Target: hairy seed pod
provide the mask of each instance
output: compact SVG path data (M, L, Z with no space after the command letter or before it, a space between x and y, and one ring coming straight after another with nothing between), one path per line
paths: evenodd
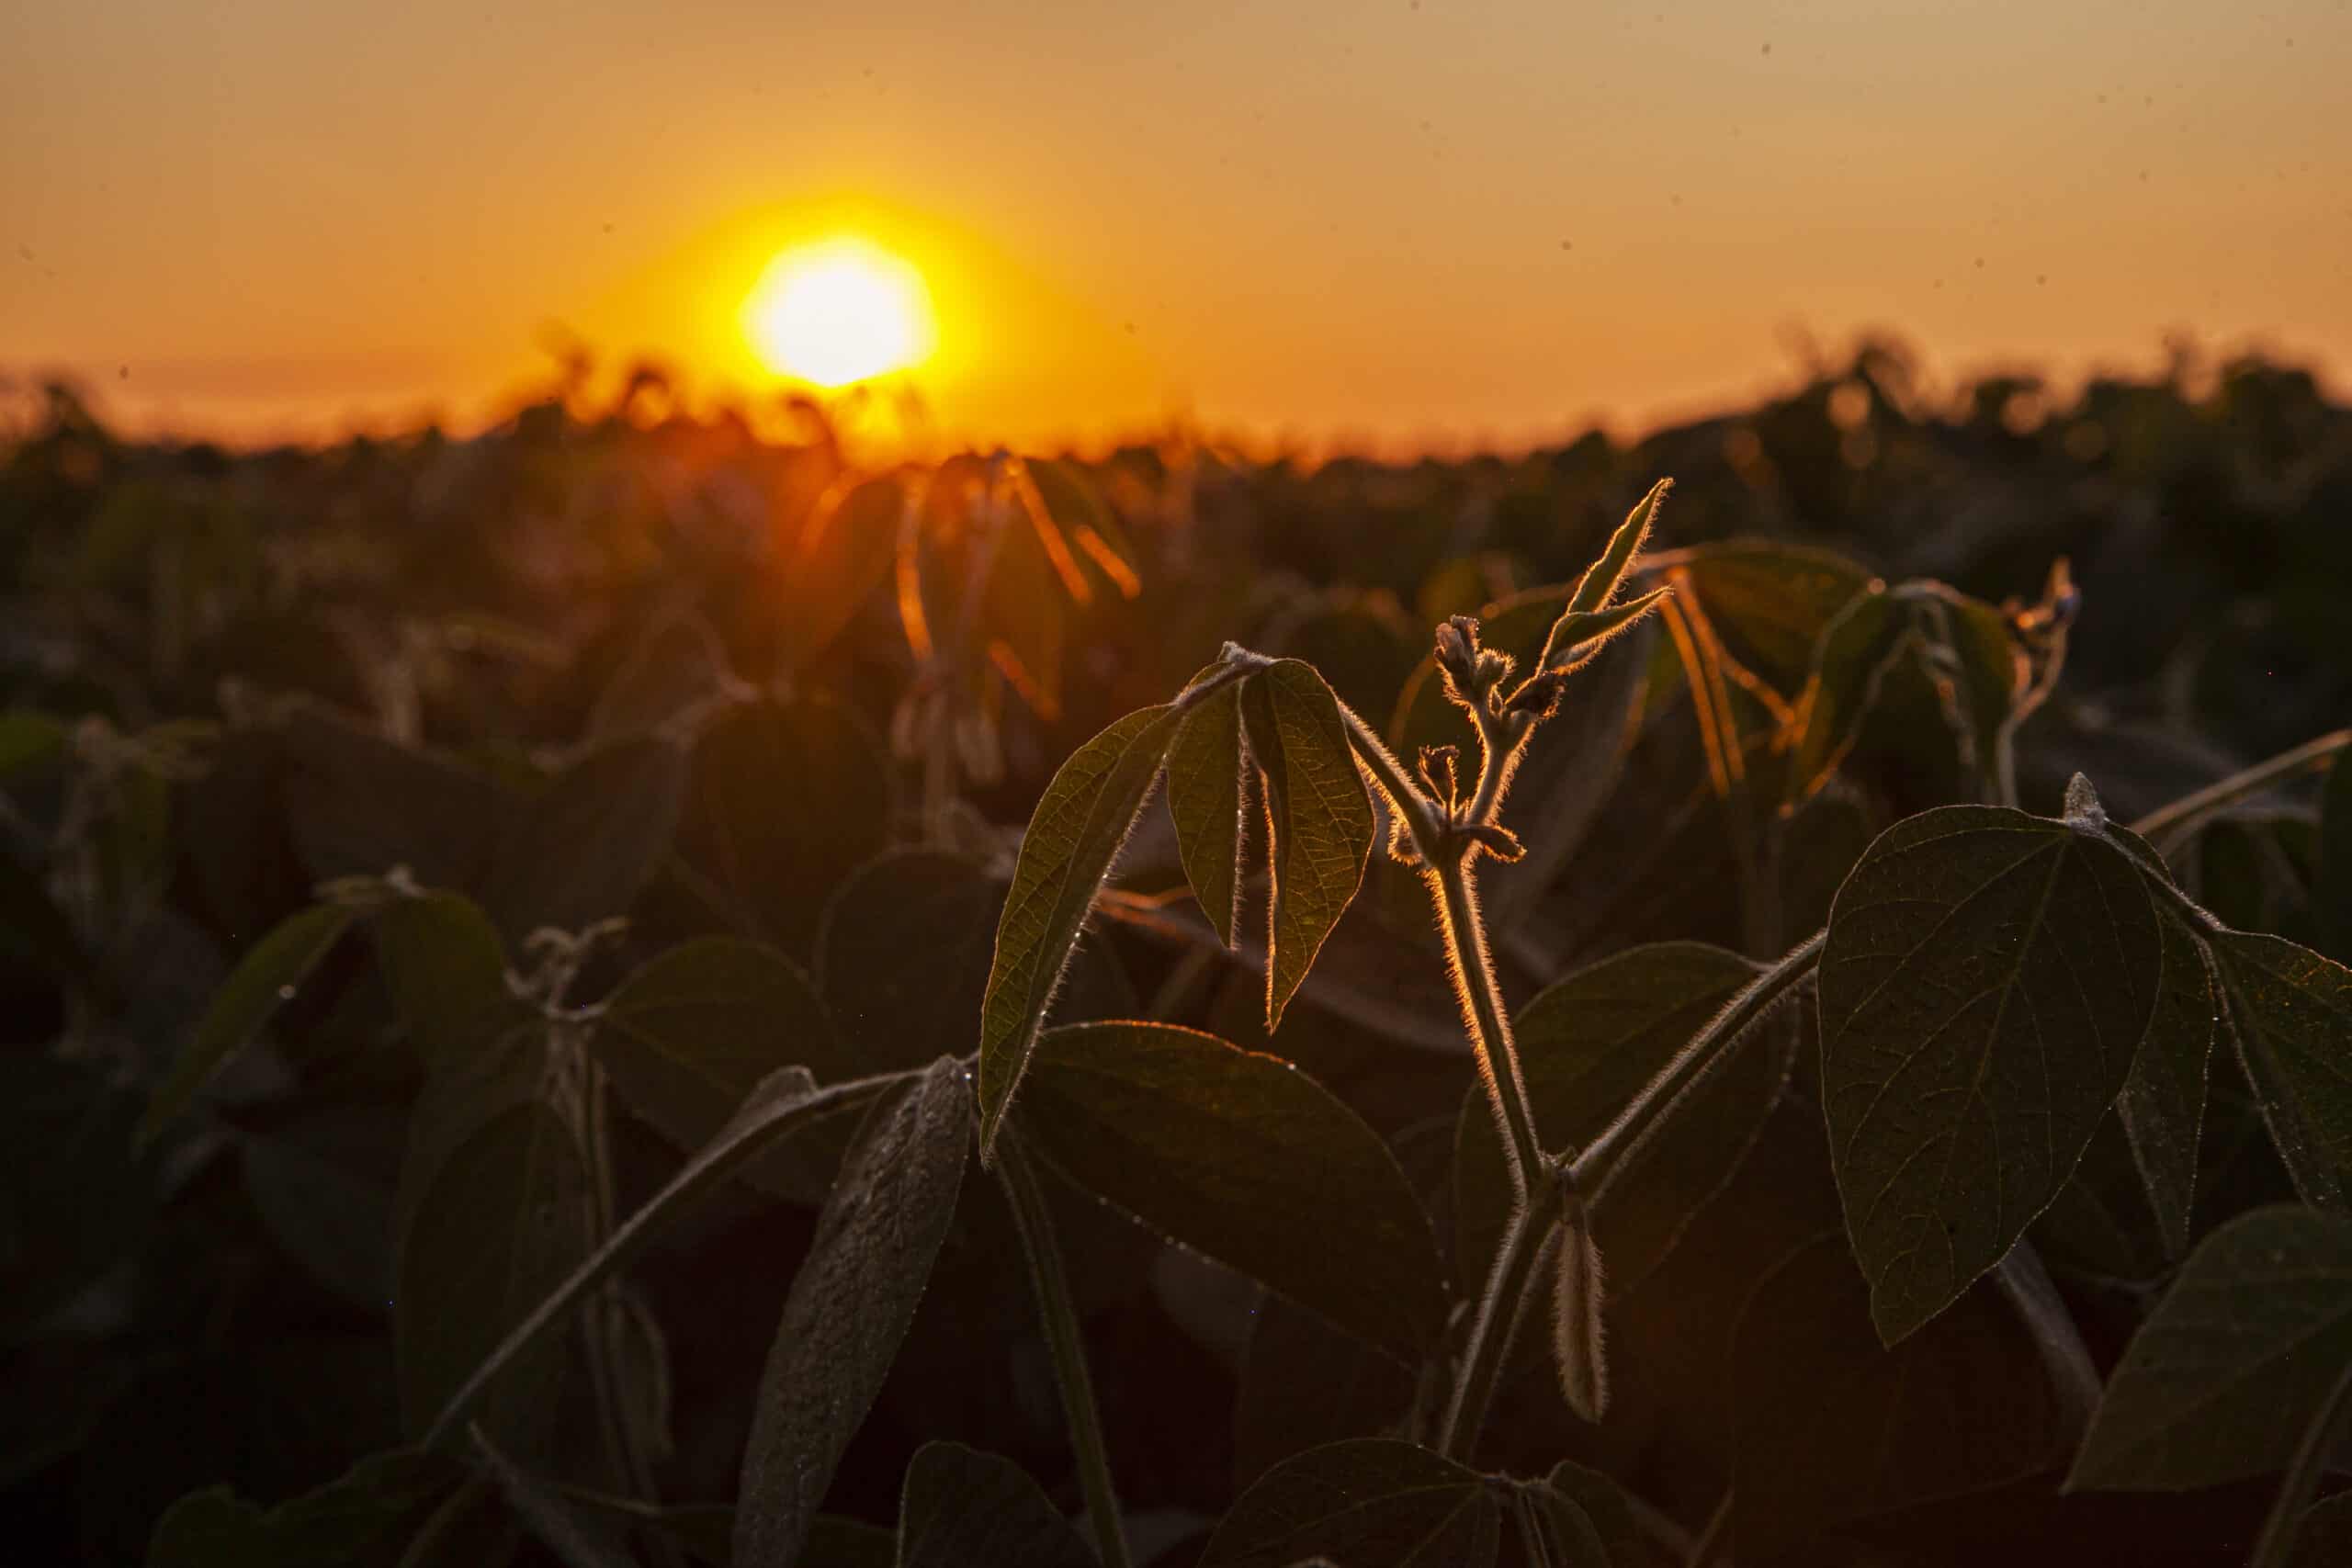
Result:
M1554 1358L1566 1403L1583 1419L1597 1423L1605 1412L1608 1395L1603 1316L1605 1294L1602 1267L1582 1195L1570 1190L1556 1234L1553 1340Z

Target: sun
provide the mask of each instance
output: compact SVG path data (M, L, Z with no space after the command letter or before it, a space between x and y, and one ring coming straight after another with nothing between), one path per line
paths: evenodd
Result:
M747 337L761 359L773 370L829 389L914 367L930 355L936 331L929 292L920 273L901 258L859 237L840 237L786 250L774 257L744 301L741 320Z

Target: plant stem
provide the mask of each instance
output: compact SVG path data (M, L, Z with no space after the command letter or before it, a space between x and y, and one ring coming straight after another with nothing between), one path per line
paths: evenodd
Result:
M1445 1457L1466 1461L1477 1441L1520 1321L1541 1287L1544 1273L1539 1267L1558 1213L1561 1190L1557 1181L1538 1181L1526 1200L1516 1205L1503 1234L1473 1320L1460 1373L1439 1424L1436 1450Z
M996 1171L1009 1199L1026 1258L1077 1461L1080 1485L1094 1529L1104 1568L1130 1568L1131 1564L1076 1310L1045 1194L1018 1133L999 1140Z
M1429 864L1426 874L1434 897L1465 1024L1508 1155L1515 1198L1524 1205L1532 1190L1543 1183L1546 1164L1476 896L1464 845Z
M1624 1162L1618 1156L1634 1152L1675 1102L1700 1087L1731 1055L1731 1049L1753 1025L1812 976L1819 964L1827 933L1826 930L1815 932L1741 989L1576 1156L1570 1174L1596 1206Z
M2352 748L2352 728L2327 733L2166 805L2130 824L2133 831L2154 841L2185 831L2210 815L2306 770L2316 769Z

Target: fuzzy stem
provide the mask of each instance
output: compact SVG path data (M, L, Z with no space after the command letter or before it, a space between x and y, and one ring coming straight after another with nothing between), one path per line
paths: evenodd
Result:
M1508 1155L1515 1198L1523 1203L1541 1180L1545 1160L1475 892L1467 844L1460 846L1429 866L1425 876L1432 889L1450 956L1450 965L1469 1035Z
M995 1169L1009 1200L1026 1258L1077 1461L1079 1476L1104 1568L1130 1568L1131 1563L1075 1304L1045 1193L1018 1134L1000 1139Z
M2325 766L2331 759L2352 748L2352 728L2343 728L2325 734L2173 802L2130 824L2135 832L2154 841L2188 829L2210 815L2305 770Z
M1563 1187L1549 1180L1536 1183L1527 1199L1516 1205L1500 1240L1472 1323L1460 1372L1442 1417L1436 1438L1437 1451L1449 1458L1465 1461L1476 1444L1518 1325L1544 1281L1540 1264L1558 1213Z

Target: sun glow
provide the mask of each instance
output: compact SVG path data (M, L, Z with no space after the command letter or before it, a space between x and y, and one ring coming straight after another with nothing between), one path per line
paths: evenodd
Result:
M930 296L921 274L901 258L863 239L843 237L786 250L775 256L743 303L742 324L752 346L770 369L830 389L912 367L927 359L934 346L935 326Z

